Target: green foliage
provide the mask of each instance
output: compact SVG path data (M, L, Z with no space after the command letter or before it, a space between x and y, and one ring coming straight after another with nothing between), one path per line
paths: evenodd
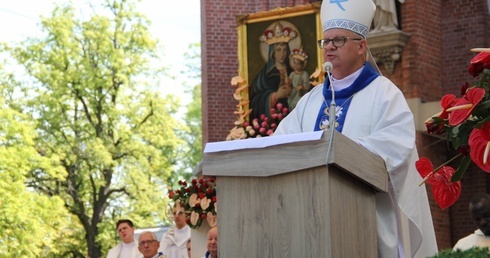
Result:
M175 118L179 105L178 99L171 95L164 97L159 93L157 77L164 76L165 69L150 66L158 58L159 48L147 29L149 22L135 11L135 5L129 0L105 0L103 8L85 20L77 19L77 13L70 4L56 7L51 17L44 18L41 25L46 37L29 39L16 46L3 48L22 66L28 76L20 79L13 76L6 76L7 93L12 93L0 103L12 110L2 110L0 117L8 122L9 128L0 123L0 151L0 190L2 206L1 222L11 224L0 229L0 255L9 253L37 257L103 257L108 249L116 244L115 221L120 218L131 218L139 227L154 226L166 221L165 209L167 205L166 184L181 160L185 160L186 141L179 137L182 133L191 131L189 127ZM198 114L191 114L192 121L196 121ZM200 124L194 124L193 134ZM19 124L15 121L27 121Z
M192 176L191 169L195 168L202 158L202 114L201 110L202 106L201 97L201 85L200 83L193 85L189 81L185 81L184 84L191 97L191 101L186 105L187 111L184 116L184 120L189 130L179 132L179 138L183 139L187 144L183 146L182 153L186 153L186 158L182 159L182 163L180 167L186 169L175 175L168 181L168 185L174 188L178 188L178 181L181 179L189 180ZM181 73L185 74L189 80L196 80L201 77L201 70L200 61L201 57L200 52L200 44L190 44L189 49L185 56L186 64L185 62L186 70Z
M490 256L489 249L488 247L483 248L477 247L473 247L473 248L465 250L461 251L463 250L458 249L454 251L450 249L443 250L434 256L428 257L429 258L477 258L488 257Z
M4 97L0 96L0 194L1 198L0 203L0 251L0 257L44 257L48 256L53 257L64 254L69 250L65 247L70 243L75 242L74 233L78 228L69 226L72 218L64 207L60 197L40 195L25 186L26 176L31 169L41 168L51 175L63 171L53 165L52 161L45 157L38 155L35 145L36 132L27 115L18 112L7 105ZM3 85L0 89L4 92L9 92L8 88ZM58 233L63 232L63 237Z

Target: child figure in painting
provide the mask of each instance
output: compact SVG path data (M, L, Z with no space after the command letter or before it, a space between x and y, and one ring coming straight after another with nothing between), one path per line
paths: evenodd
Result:
M290 64L294 71L290 73L289 77L291 81L292 89L291 93L288 99L288 103L290 110L294 109L298 102L300 98L310 90L310 86L309 75L304 69L305 69L308 57L307 53L302 49L294 49L291 54L290 59Z

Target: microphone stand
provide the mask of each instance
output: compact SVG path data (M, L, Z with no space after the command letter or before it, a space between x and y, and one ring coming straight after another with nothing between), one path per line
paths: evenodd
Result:
M333 85L333 81L331 77L331 71L333 67L333 66L330 62L326 62L325 64L324 62L324 68L327 74L329 81L332 98L329 109L329 124L330 136L326 157L326 165L328 166L331 153L333 138L334 133L335 129L336 119L336 108L335 95L335 91Z

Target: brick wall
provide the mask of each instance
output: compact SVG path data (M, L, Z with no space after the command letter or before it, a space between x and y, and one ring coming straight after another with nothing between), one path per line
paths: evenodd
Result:
M468 50L475 47L488 47L490 42L489 31L489 18L486 0L406 0L404 4L400 4L401 29L410 35L409 41L403 50L401 60L397 63L395 71L389 78L401 88L407 98L419 98L423 101L435 101L447 93L458 94L461 85L472 79L467 72L469 61L475 54ZM278 7L288 7L312 3L319 1L267 0L201 0L202 36L202 83L203 145L208 142L223 141L233 126L236 101L232 98L235 88L230 85L231 77L238 75L237 35L235 15L252 13L274 9ZM430 186L428 190L439 249L451 248L459 238L471 233L475 228L468 214L468 201L475 193L489 191L489 176L475 167L466 172L463 182L463 191L459 201L447 210L442 210L433 202ZM437 165L452 157L453 153L447 152L445 140L419 132L417 136L417 144L420 156L427 156Z
M401 6L403 31L412 35L402 54L401 70L404 75L400 84L407 98L418 97L425 101L436 101L445 94L452 93L459 96L461 86L466 82L471 82L472 78L467 71L470 59L476 54L469 50L475 47L488 47L488 18L487 0L445 0L408 0ZM459 239L473 232L476 228L471 219L468 212L468 203L473 195L480 192L488 192L489 182L488 175L475 167L471 167L466 173L462 181L462 193L459 201L447 210L443 211L433 201L431 207L438 245L439 249L451 248ZM453 157L455 153L449 152L446 147L446 142L436 137L418 133L418 144L419 156L429 156L436 166ZM455 162L452 166L457 168L459 162ZM431 189L428 189L430 199L432 199Z

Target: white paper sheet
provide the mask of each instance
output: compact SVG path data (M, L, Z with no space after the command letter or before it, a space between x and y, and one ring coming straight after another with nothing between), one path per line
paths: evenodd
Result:
M318 131L314 132L310 132L304 133L273 136L258 138L250 138L241 140L237 140L207 143L204 150L204 153L209 153L242 149L263 148L275 145L304 141L309 141L318 140L322 138L323 131Z

